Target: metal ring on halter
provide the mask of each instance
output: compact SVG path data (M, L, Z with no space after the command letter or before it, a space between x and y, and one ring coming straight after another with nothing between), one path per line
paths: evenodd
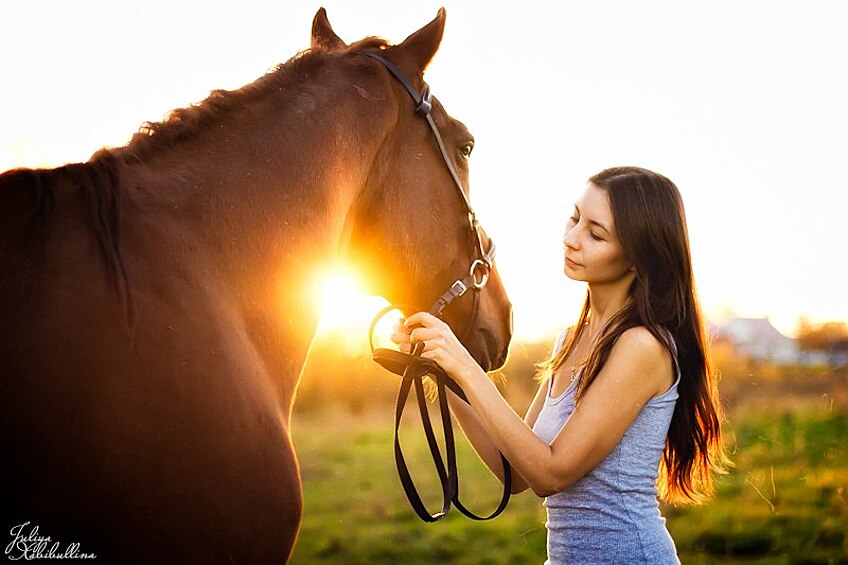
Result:
M470 268L469 275L473 280L473 284L476 289L482 289L487 283L490 270L488 263L481 259L475 259ZM478 272L478 268L483 270ZM480 278L478 279L478 274Z

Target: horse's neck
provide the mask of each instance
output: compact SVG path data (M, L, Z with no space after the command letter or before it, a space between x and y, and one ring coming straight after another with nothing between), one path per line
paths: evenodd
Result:
M241 315L248 333L273 371L286 373L281 395L284 404L290 399L317 323L320 306L314 296L317 275L336 255L348 210L366 181L368 167L376 147L363 147L361 134L344 130L346 121L305 116L311 127L292 125L261 138L230 132L229 137L213 136L206 147L188 145L164 157L156 167L138 167L128 184L140 187L132 197L147 202L138 206L166 216L166 222L176 223L202 245L202 259L214 272Z

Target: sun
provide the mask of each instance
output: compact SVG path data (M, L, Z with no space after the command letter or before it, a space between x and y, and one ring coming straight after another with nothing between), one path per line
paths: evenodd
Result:
M364 284L358 273L351 269L341 266L334 266L321 275L320 282L316 287L319 295L314 298L322 305L317 332L317 338L331 338L335 340L349 352L367 352L369 327L376 314L389 304L383 297L365 294L363 290ZM392 324L400 317L389 314L382 319L375 330L375 345L384 346L389 339Z

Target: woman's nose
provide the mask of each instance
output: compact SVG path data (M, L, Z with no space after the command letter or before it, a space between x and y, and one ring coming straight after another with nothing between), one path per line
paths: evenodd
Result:
M572 229L567 229L564 235L563 239L563 243L566 248L570 248L574 249L578 246L575 227L570 228Z

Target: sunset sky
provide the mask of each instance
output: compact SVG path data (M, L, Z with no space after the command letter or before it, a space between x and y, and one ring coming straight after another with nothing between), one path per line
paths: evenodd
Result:
M681 2L671 1L518 2L436 1L295 1L187 2L178 0L135 2L29 0L0 3L0 171L17 166L52 166L86 159L102 145L123 145L142 122L160 120L167 111L202 100L214 88L237 89L308 46L312 17L323 4L336 31L346 42L377 34L397 43L433 18L441 5L448 10L443 44L425 77L450 114L466 123L477 140L471 163L472 201L483 224L498 244L498 264L514 304L517 334L528 339L543 336L574 321L586 290L562 276L562 237L566 219L588 176L611 165L634 164L657 170L676 182L686 203L696 275L703 304L715 323L732 315L770 318L777 328L790 335L803 314L815 322L848 319L848 175L848 102L848 1Z

